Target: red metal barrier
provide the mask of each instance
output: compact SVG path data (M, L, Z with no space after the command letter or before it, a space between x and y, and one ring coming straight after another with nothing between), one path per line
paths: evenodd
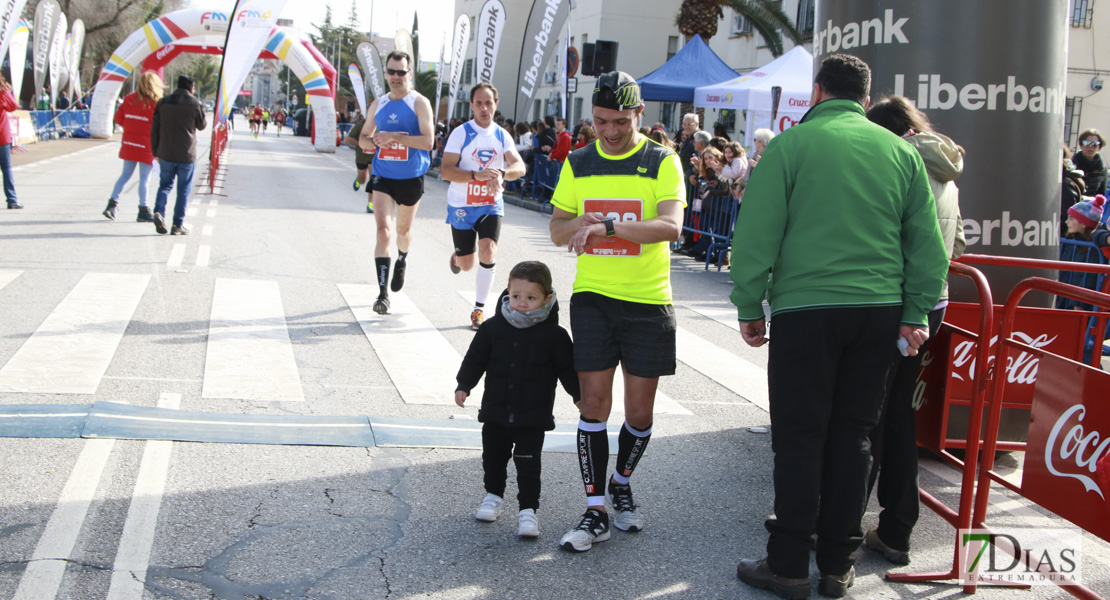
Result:
M921 489L921 501L958 529L986 529L986 515L991 483L999 483L1093 534L1110 541L1110 452L1110 409L1105 402L1110 383L1110 374L1082 364L1082 346L1065 334L1069 324L1082 330L1091 312L1020 308L1019 303L1029 291L1041 289L1110 310L1110 277L1102 293L1038 277L1025 280L1014 288L1000 314L997 338L991 333L995 322L990 292L980 272L954 262L949 271L974 279L980 296L978 329L974 331L953 325L948 319L924 358L913 403L918 416L918 443L963 469L959 507L955 512ZM959 262L1044 269L1110 273L1110 266L1079 263L971 255L960 258ZM1027 443L1002 443L998 441L1002 410L1007 407L1030 408L1032 422ZM1015 485L993 471L995 450L1000 449L1026 450L1022 483ZM899 573L886 575L891 581L914 582L958 579L962 545L957 532L952 571L941 573ZM967 439L955 440L948 437L947 420L952 404L969 405ZM1086 600L1099 598L1088 588L1069 584L1064 591ZM1048 337L1016 334L1019 321L1035 328L1047 328ZM955 359L973 352L974 356L960 380L955 374ZM947 449L965 447L965 461L961 461ZM956 313L955 319L971 328L970 315ZM1048 338L1064 336L1062 343L1053 346ZM953 339L966 338L970 345L952 344ZM963 591L973 594L977 585L966 584ZM985 431L982 427L984 410L988 412ZM1104 318L1096 325L1104 332ZM976 466L982 449L982 465ZM1021 353L1011 357L1011 349ZM991 344L977 343L986 338Z
M221 124L214 127L210 151L210 157L208 178L209 194L214 194L214 188L216 177L220 170L224 153L228 145L228 128L226 124Z

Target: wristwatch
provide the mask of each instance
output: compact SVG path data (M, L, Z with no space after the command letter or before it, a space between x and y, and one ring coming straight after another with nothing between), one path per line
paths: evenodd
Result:
M614 218L606 218L599 221L605 226L606 234L606 238L611 238L615 237Z

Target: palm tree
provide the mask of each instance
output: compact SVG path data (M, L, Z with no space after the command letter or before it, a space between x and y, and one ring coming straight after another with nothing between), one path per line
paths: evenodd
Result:
M784 13L779 0L683 0L679 13L676 17L676 24L688 42L697 33L707 42L717 33L719 20L723 17L723 7L728 6L751 23L752 27L757 31L774 57L780 56L784 53L782 34L790 38L796 46L804 43L803 36L795 27L791 19Z

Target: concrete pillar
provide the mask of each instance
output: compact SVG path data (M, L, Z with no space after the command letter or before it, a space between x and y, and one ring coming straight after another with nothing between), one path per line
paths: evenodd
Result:
M888 94L907 96L921 108L939 130L967 149L964 173L957 182L969 253L1048 259L1058 258L1060 197L1068 28L1068 0L1012 0L1002 3L953 0L817 0L814 53L816 66L828 53L848 53L864 59L872 68L872 100ZM1036 274L1055 279L1055 273L983 267L999 304L1017 281ZM974 289L961 278L953 278L953 300L974 300ZM1030 297L1029 303L1047 305L1048 296Z

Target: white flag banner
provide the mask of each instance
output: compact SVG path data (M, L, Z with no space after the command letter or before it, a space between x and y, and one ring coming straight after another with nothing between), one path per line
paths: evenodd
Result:
M34 80L35 84L34 97L38 99L47 83L47 74L49 63L52 37L61 14L60 6L56 0L40 0L36 8L34 23L33 42L34 46L33 55Z
M70 93L76 92L78 96L82 95L80 72L80 65L82 56L86 30L82 19L76 19L72 26L72 42L69 68L70 74Z
M10 43L8 47L10 70L12 77L11 85L13 95L18 101L21 95L21 90L24 77L23 76L26 64L26 55L30 34L30 27L24 19L19 19L14 32L10 39Z
M366 87L359 69L355 63L350 63L348 67L348 76L352 84L359 108L363 115L367 115L367 106Z
M411 33L404 29L397 29L395 36L395 50L406 53L412 58L414 54ZM413 58L410 66L414 71L418 68L415 62L415 58Z
M448 104L447 120L453 116L458 87L465 57L470 34L469 30L470 24L469 17L464 14L458 17L454 30L454 36L452 44L451 65L449 81Z
M445 59L448 42L447 33L444 32L441 48L441 52L438 65L436 71L437 75L436 82L436 89L435 102L433 110L434 118L438 123L438 118L442 92L442 82L445 66Z
M220 74L220 88L217 100L218 104L215 121L219 123L225 122L230 113L230 109L235 98L268 39L287 0L238 0L228 32Z
M73 97L71 94L67 94L70 80L72 46L73 44L72 33L66 32L65 37L61 52L59 78L58 83L58 87L62 94L69 98Z
M0 7L0 60L8 50L12 39L21 23L26 29L26 23L20 18L23 10L26 4L26 0L9 0ZM17 78L16 71L12 71L12 79ZM20 65L24 64L25 60L22 56L20 59ZM20 69L18 77L22 78L22 72ZM24 44L24 52L26 47Z
M475 80L479 82L492 83L497 59L500 39L505 27L506 17L504 6L500 0L488 0L484 5L480 14L480 19L477 23L478 44L476 50L477 55L475 61Z
M560 84L562 96L560 104L561 108L561 117L565 120L567 119L568 103L568 62L569 54L570 26L568 21L567 33L564 38L564 43L562 53L560 57Z
M543 84L543 75L552 56L558 53L557 39L569 15L570 0L534 0L525 29L518 72L515 111L514 117L518 119L528 114L537 89Z
M48 73L51 97L56 101L58 97L59 85L63 68L63 58L66 35L66 31L68 28L68 20L64 14L60 14L55 27L51 40L48 63L49 67Z
M384 82L384 70L382 66L381 56L376 46L367 42L361 42L356 49L356 53L361 63L369 89L375 99L383 97L386 93Z

